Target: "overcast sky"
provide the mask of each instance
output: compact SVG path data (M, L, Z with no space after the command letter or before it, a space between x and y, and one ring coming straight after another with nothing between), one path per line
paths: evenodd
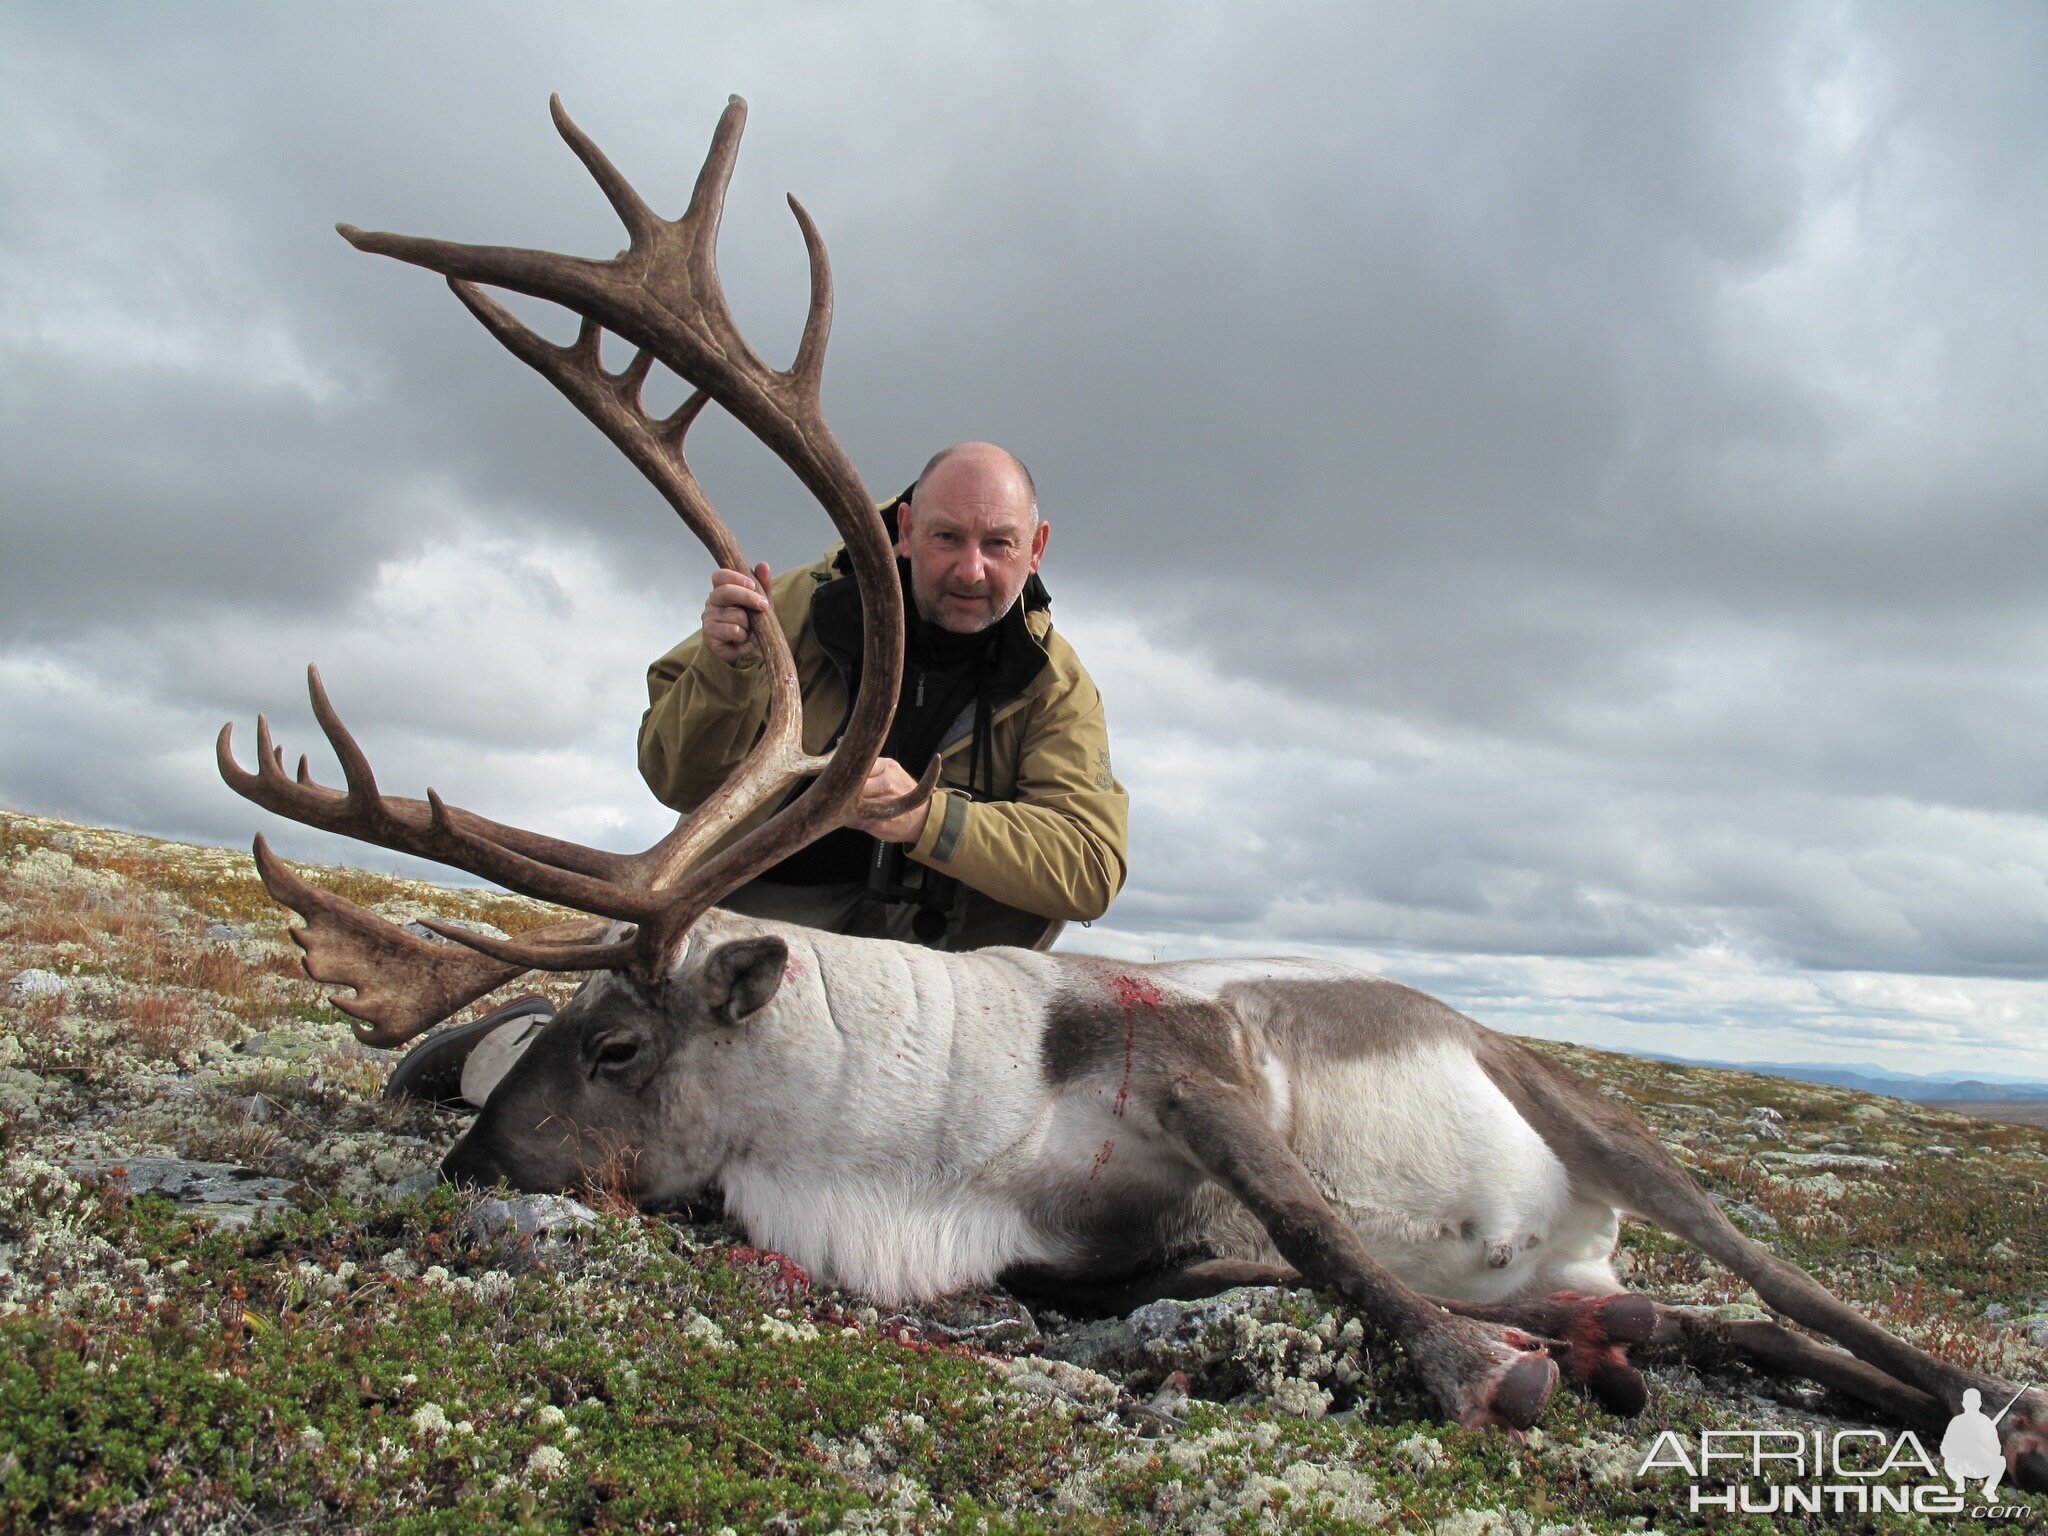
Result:
M802 247L781 195L800 195L830 244L839 295L826 409L873 491L898 490L937 445L988 436L1027 458L1050 520L1053 611L1101 685L1133 814L1131 881L1110 916L1068 943L1135 957L1300 950L1356 958L1510 1029L1690 1055L2039 1073L2048 1015L2048 12L2025 5L869 5L287 6L11 4L0 23L0 804L178 837L339 853L229 795L211 768L212 733L267 710L289 748L317 745L300 673L314 659L388 785L612 847L650 842L669 822L633 769L645 663L696 626L710 563L617 452L423 272L352 252L333 223L609 256L619 226L547 119L552 90L662 213L679 212L727 93L752 105L720 256L740 323L771 360L789 356L806 303ZM782 567L817 555L830 525L767 455L720 421L693 435L692 458L752 556Z

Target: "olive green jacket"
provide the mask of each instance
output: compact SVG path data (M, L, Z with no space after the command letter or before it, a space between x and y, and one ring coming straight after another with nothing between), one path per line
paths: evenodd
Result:
M1127 876L1128 795L1112 774L1102 700L1088 674L1043 607L1025 613L1026 627L1047 660L1021 692L992 712L993 772L989 799L972 799L967 791L971 730L941 744L942 774L921 834L906 850L912 860L949 875L996 902L1042 918L1087 922L1105 913ZM756 657L729 666L704 645L700 631L654 662L647 673L650 704L640 727L639 761L643 777L660 801L682 812L692 809L718 788L755 742L767 720L767 675ZM827 559L776 577L770 599L792 647L802 695L804 751L822 753L842 729L849 710L846 681L813 634L811 600L815 589L834 578L836 550ZM726 846L773 813L766 805L735 828L718 846Z

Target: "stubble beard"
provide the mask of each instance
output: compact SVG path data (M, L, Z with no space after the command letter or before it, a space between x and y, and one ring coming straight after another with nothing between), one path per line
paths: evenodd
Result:
M927 592L920 584L913 584L920 614L927 622L956 635L979 634L994 626L1008 611L1008 604L998 611L994 608L993 595L980 597L966 597L960 600L973 606L965 609L957 603L950 604L945 600L953 594ZM964 627L957 621L963 613L972 613L972 621Z

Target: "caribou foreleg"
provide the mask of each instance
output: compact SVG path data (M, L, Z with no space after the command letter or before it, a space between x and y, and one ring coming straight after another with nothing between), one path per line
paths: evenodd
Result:
M1260 1102L1249 1089L1213 1077L1184 1074L1172 1079L1156 1108L1160 1126L1200 1167L1237 1197L1264 1226L1276 1247L1310 1285L1331 1289L1398 1341L1445 1416L1468 1427L1498 1426L1518 1432L1534 1424L1559 1375L1544 1342L1518 1329L1451 1315L1404 1285L1370 1255L1356 1232L1333 1212L1302 1163L1265 1119Z

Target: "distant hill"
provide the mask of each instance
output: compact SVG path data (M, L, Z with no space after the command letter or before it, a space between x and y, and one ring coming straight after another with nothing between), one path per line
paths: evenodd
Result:
M2048 1103L2048 1081L2032 1080L2001 1073L1985 1073L1968 1077L1894 1072L1868 1064L1836 1065L1809 1063L1771 1063L1706 1060L1661 1053L1633 1052L1648 1059L1684 1065L1699 1065L1821 1084L1899 1098L1918 1103L1959 1102Z

